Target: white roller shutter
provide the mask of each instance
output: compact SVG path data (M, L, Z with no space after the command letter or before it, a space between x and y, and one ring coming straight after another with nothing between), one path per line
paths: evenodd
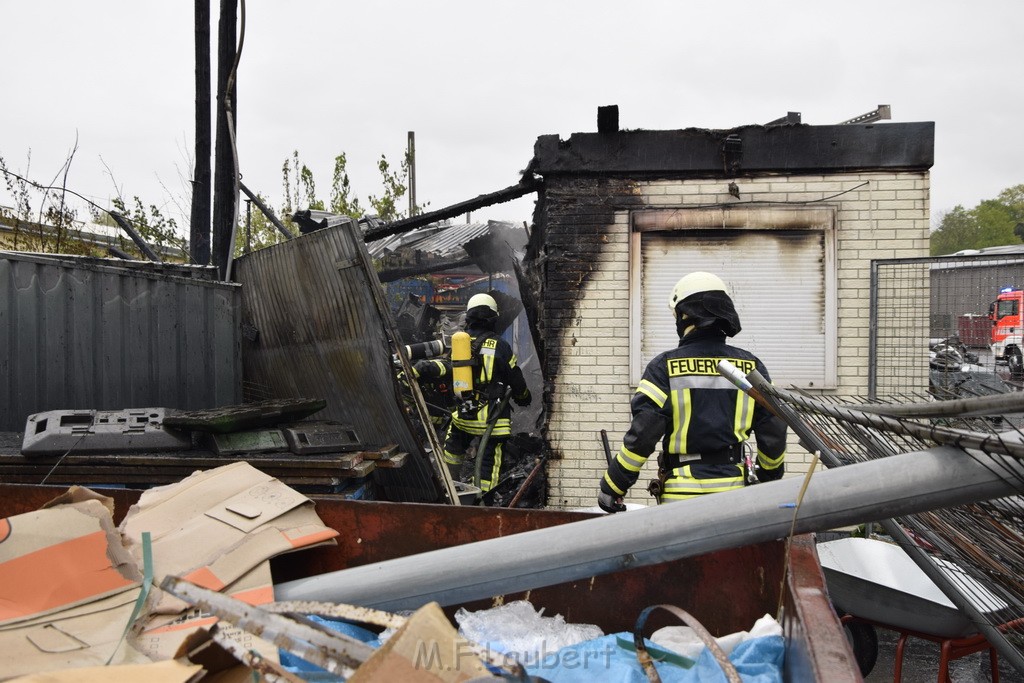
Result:
M645 232L641 234L640 371L652 357L678 344L673 318L667 303L675 282L689 271L702 270L717 274L726 282L738 311L743 329L731 342L755 353L766 365L776 385L820 388L835 384L835 363L829 352L834 346L833 334L828 331L828 285L826 237L822 230L743 230L680 230L668 232Z

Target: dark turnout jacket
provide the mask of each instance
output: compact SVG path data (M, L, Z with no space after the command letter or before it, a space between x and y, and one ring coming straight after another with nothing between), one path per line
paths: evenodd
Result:
M671 470L687 462L714 464L737 463L741 445L754 433L757 441L758 478L763 481L779 478L783 475L787 428L783 422L718 373L718 360L730 360L744 375L756 369L769 380L767 368L754 354L726 343L724 333L713 329L694 332L683 339L678 347L657 356L649 363L631 401L632 422L620 449L601 482L602 492L621 497L635 483L644 464L660 443L667 468Z

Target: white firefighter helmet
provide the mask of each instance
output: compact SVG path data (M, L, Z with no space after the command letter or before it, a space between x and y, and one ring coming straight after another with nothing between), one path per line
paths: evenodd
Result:
M498 307L494 297L484 293L480 293L472 296L468 301L466 309L467 311L480 306L486 306L496 314L498 313Z
M673 289L669 302L669 309L675 312L677 304L694 294L713 291L720 291L728 295L729 293L724 281L714 274L702 271L696 271L686 275L679 280Z

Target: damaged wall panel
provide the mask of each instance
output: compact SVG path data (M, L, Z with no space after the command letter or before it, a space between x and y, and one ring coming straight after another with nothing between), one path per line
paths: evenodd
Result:
M362 442L372 445L396 444L411 456L403 467L374 473L389 499L416 502L445 502L457 498L432 459L439 449L427 451L428 437L414 424L401 406L391 365L392 341L396 336L390 313L384 307L382 290L354 221L319 230L239 258L235 275L243 285L243 319L251 331L243 342L245 390L255 398L322 398L328 405L316 418L339 421L352 426Z
M86 409L107 410L154 406L184 409L210 408L239 402L241 367L239 352L240 293L238 285L207 280L196 268L161 265L122 267L119 261L7 252L0 256L0 395L0 429L21 432L28 414L56 409Z

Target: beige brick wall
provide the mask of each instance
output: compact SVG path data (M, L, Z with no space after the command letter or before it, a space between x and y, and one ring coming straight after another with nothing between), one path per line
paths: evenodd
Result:
M571 319L558 322L564 332L547 352L557 358L548 437L556 457L549 465L549 505L564 508L595 506L599 478L606 467L599 430L607 430L613 457L629 424L629 402L634 390L629 378L629 299L628 272L629 210L634 207L683 208L736 201L727 192L728 180L663 180L632 183L619 202L606 194L600 201L609 210L574 213L576 197L570 192L548 192L546 210L552 226L572 215L570 235L555 227L548 227L548 244L568 249L598 239L601 249L582 252L589 260L578 280L580 291L570 293L576 301ZM838 388L827 393L865 396L868 382L870 260L928 256L929 240L929 177L927 172L908 173L869 173L736 179L745 202L808 202L835 207L837 214L838 343ZM644 487L656 474L653 456L626 501L647 504L653 502ZM787 463L788 477L805 472L811 457L791 439ZM923 298L927 304L927 282L923 282Z

